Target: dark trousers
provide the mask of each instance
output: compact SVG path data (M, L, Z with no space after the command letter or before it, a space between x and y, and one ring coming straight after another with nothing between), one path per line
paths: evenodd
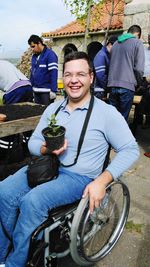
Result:
M3 102L6 104L12 104L22 102L33 102L33 94L32 87L29 85L25 86L23 86L19 87L12 91L8 93L5 93L3 97Z
M110 90L109 99L109 103L117 108L118 111L122 114L126 121L128 120L129 113L131 109L133 101L134 95L134 91L128 90L130 89L118 88L111 88Z
M38 104L47 105L48 105L54 102L54 99L51 100L50 97L50 93L48 92L41 93L40 91L40 93L34 92L34 102Z

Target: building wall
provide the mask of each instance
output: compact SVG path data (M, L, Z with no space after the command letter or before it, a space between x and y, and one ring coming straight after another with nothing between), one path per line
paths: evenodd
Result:
M150 34L150 0L125 0L126 4L124 12L124 18L123 29L119 31L113 31L109 34L119 34L128 29L131 25L136 24L140 25L142 29L142 37L141 37L145 46L147 45L147 38L149 32ZM57 53L59 60L59 77L61 80L62 74L62 65L64 57L64 49L65 45L70 44L74 44L76 47L78 51L79 51L83 50L84 36L71 36L73 37L65 36L67 37L53 38L53 50ZM91 35L90 36L87 41L87 45L93 42L97 42L102 43L104 38L104 32L99 32L101 33L95 33Z
M62 79L62 67L64 58L65 50L66 45L74 45L78 51L83 51L84 37L83 35L77 35L75 36L67 36L58 38L58 37L53 38L52 43L52 48L56 53L58 57L58 67L59 71L58 76L59 79ZM92 34L88 37L87 42L87 47L89 44L93 44L93 49L97 50L96 49L96 47L97 43L102 44L104 39L104 32L102 33ZM116 30L118 31L113 31L109 34L111 35L113 34L118 35L122 33L122 30Z
M142 39L145 46L147 43L147 38L149 32L150 34L150 0L131 0L133 1L126 0L128 3L128 1L131 3L129 3L125 6L124 15L124 22L123 26L124 30L127 30L131 25L136 24L140 25L140 26L142 29Z

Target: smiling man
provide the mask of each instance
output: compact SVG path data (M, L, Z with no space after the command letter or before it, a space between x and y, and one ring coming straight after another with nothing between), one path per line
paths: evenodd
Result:
M74 202L82 197L89 195L90 203L90 212L93 212L94 207L99 207L101 201L105 194L106 186L113 180L117 180L121 174L129 168L137 159L139 155L139 150L136 142L126 122L118 111L112 106L107 104L95 97L91 96L90 87L93 81L93 73L90 61L86 53L82 52L74 52L65 57L63 68L63 79L65 88L68 98L62 101L57 101L49 106L44 112L34 132L29 141L29 149L32 154L37 156L46 154L47 150L41 131L47 126L48 118L60 107L56 117L58 125L63 125L66 129L66 140L62 148L52 152L59 156L60 162L59 174L57 178L49 182L39 185L32 189L29 186L27 180L27 165L0 183L0 238L1 242L0 251L0 263L5 264L5 267L25 267L27 261L30 239L32 232L48 217L48 211L55 207ZM91 114L82 145L78 158L77 156L78 146L82 129L91 103L93 103ZM103 166L108 150L109 144L115 149L116 155L103 172ZM13 239L14 249L6 258L9 241L3 229L5 229Z

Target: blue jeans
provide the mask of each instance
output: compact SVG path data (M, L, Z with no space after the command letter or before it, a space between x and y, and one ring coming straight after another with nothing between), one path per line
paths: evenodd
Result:
M7 231L13 240L13 244L14 250L8 255L7 259L5 259L9 241L5 235L0 224L0 263L5 262L5 267L25 267L28 255L29 245L31 235L34 230L46 219L48 215L48 211L53 208L64 204L71 203L81 198L84 189L87 184L92 181L91 179L86 176L82 176L65 170L61 171L57 179L43 184L36 187L32 189L28 186L27 179L26 171L27 167L25 166L18 171L13 175L11 175L6 179L0 182L0 220Z
M129 113L131 109L133 101L134 95L134 91L128 90L130 89L118 88L110 88L109 101L110 104L116 107L118 111L122 114L126 121L128 120Z

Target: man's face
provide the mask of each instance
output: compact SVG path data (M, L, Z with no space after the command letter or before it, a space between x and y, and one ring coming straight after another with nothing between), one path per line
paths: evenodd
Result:
M90 87L93 81L93 73L90 72L88 64L85 59L75 59L77 60L72 60L66 63L65 65L63 77L63 81L65 89L67 94L71 100L76 102L85 98L90 95Z
M37 44L33 42L31 42L30 47L31 48L33 53L36 54L40 54L41 52L41 47L40 43L38 44Z

